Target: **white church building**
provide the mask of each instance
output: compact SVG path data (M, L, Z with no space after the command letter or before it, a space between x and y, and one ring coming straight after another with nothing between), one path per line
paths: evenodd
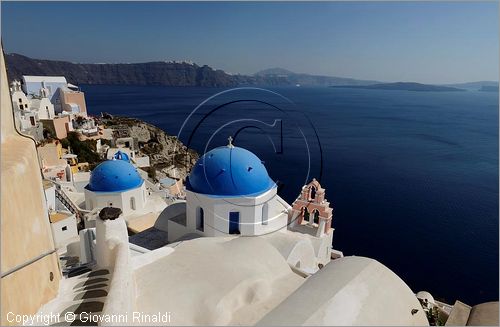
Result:
M225 236L230 233L245 236L252 236L266 234L286 227L288 217L287 210L289 206L277 196L277 186L268 175L267 171L260 159L248 150L231 145L216 148L204 155L197 163L190 174L186 188L187 218L187 228L195 230L203 236ZM172 235L173 239L178 235Z
M186 200L167 207L158 220L167 219L168 242L172 243L194 235L205 237L248 236L259 236L271 243L280 251L290 265L307 273L314 273L318 268L327 264L331 258L333 229L331 225L332 219L332 210L325 198L325 192L316 180L304 188L292 207L277 194L277 184L270 178L262 161L250 151L233 145L230 138L228 145L215 148L203 155L194 166L186 182Z
M85 203L87 210L91 210L95 208L114 207L120 208L125 216L136 210L143 209L146 201L146 189L143 180L132 165L128 162L124 160L107 160L102 163L93 170L88 184L85 188Z

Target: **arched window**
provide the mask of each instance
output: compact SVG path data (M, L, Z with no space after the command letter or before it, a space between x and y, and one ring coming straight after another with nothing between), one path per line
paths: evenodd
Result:
M316 193L316 189L313 185L310 189L310 199L313 200L315 199Z
M268 223L268 203L264 203L262 207L262 225L267 225Z
M313 214L313 221L315 224L319 224L319 211L317 210L315 210Z
M196 229L202 232L204 231L204 212L203 208L199 207L197 208L196 221Z
M136 210L136 208L135 197L131 197L130 200L130 207L132 210Z
M303 207L302 210L303 217L303 221L309 222L310 215L308 209L305 207Z

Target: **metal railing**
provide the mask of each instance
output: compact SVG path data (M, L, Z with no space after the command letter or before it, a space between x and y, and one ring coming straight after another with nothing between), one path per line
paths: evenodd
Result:
M77 221L78 224L83 223L83 220L86 214L91 212L87 210L82 209L71 200L68 196L63 190L60 185L56 184L55 197L73 214L75 214Z

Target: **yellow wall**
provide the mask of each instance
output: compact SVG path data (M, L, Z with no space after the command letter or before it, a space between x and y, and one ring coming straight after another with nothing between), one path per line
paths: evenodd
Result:
M62 155L62 147L61 142L57 141L52 142L54 143L48 143L43 146L39 146L37 149L40 159L46 166L53 166L66 164L66 159L61 159Z
M74 174L79 172L78 166L74 165L75 166L70 166L71 168L71 172Z
M1 97L0 101L1 123L1 213L0 222L1 244L1 313L0 322L2 326L10 323L5 319L8 312L12 312L16 314L34 314L45 303L56 296L61 276L56 253L50 253L55 249L52 237L35 144L31 139L20 136L15 130L2 48L1 53L0 60L0 85ZM25 267L16 270L20 265ZM52 272L53 277L51 282L50 277Z

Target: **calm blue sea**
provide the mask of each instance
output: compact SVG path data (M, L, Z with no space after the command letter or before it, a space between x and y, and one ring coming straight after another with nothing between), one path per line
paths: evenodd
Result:
M84 86L89 113L96 114L102 112L139 118L161 127L201 153L217 146L227 144L227 137L239 131L234 144L248 148L264 160L271 177L280 183L280 194L291 204L305 181L316 177L320 180L334 209L334 247L349 255L367 256L379 260L403 278L414 291L427 290L437 298L452 303L458 299L471 305L498 299L499 278L498 145L498 93L478 92L421 92L293 87L268 89L274 92L254 90L239 90L225 93L209 101L188 117L201 102L224 89L117 86Z

